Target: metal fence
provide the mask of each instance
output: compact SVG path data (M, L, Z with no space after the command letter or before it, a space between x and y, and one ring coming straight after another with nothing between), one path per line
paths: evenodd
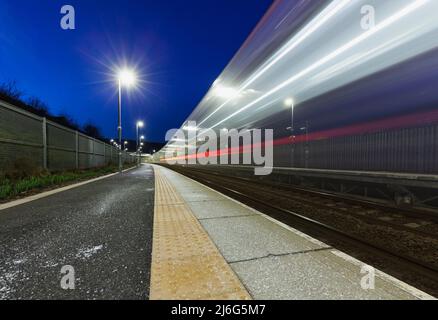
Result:
M302 168L342 170L371 171L382 171L408 173L433 174L438 174L438 125L430 124L425 126L398 129L334 138L330 138L299 143L294 146L294 156L291 162L291 146L287 145L276 147L274 164L278 166Z
M93 138L23 110L8 103L0 100L0 170L5 170L16 161L24 159L36 166L53 171L76 169L84 169L103 166L118 163L118 149L102 141ZM124 163L134 163L136 157L123 152L122 157Z

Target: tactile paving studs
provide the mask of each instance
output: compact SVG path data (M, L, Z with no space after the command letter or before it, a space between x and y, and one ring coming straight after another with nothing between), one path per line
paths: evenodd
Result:
M221 255L216 247L184 201L172 185L161 173L159 167L154 167L156 184L155 195L154 227L152 261L150 299L155 300L161 299L172 300L202 300L206 299L223 300L246 300L251 298L245 288Z

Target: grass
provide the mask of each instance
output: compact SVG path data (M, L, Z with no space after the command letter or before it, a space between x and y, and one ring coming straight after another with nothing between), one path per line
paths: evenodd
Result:
M116 166L108 166L99 168L84 170L78 170L54 173L45 173L34 176L32 176L16 179L5 178L0 178L0 201L2 202L23 196L29 193L35 193L46 189L58 187L70 183L92 179L101 176L116 172L119 170ZM126 166L125 168L133 167L131 166Z

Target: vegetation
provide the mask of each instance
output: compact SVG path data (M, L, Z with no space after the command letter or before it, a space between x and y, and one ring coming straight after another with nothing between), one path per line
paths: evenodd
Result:
M40 168L35 166L32 162L27 159L17 159L6 168L1 168L0 173L0 202L8 201L12 199L17 198L49 189L59 187L71 183L90 179L118 171L117 166L110 166L85 170L76 170L61 172L49 172ZM24 93L17 88L16 81L0 84L0 99L41 117L45 117L59 124L84 133L97 139L104 140L99 128L89 121L82 129L69 115L62 115L56 116L50 113L48 105L36 97L32 97L26 100L23 99Z
M3 174L0 178L0 201L2 202L27 195L30 193L34 193L76 182L87 180L112 173L117 172L118 167L114 166L108 166L104 167L85 170L77 170L54 173L50 173L45 171L35 172L32 175L28 176L22 170L18 175L17 172L11 171L6 174ZM127 168L133 165L128 165Z
M101 133L100 129L91 123L89 121L88 123L84 125L83 130L85 134L96 139L103 140L104 140L104 138Z

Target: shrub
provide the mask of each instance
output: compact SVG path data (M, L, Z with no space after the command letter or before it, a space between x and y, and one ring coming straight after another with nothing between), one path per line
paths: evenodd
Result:
M6 174L9 176L0 177L0 200L5 200L24 193L34 190L46 188L52 186L59 186L65 183L73 181L85 180L89 179L117 171L117 167L113 166L103 167L85 170L77 170L65 172L54 173L50 174L37 168L34 166L27 164L25 165L20 161L14 163L17 165L23 166L23 170L12 169ZM36 175L26 176L29 172L37 173Z
M29 159L25 158L19 158L14 161L6 170L4 176L9 179L14 181L28 177L35 176L39 176L43 175L44 171L39 167L35 163Z

